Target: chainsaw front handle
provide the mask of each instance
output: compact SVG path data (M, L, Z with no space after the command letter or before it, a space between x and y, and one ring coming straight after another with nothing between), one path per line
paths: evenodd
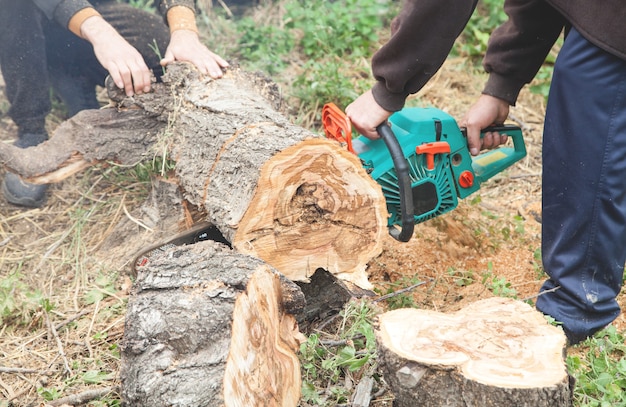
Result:
M408 242L412 237L414 230L414 209L411 180L409 174L409 165L407 161L396 137L389 125L385 122L377 127L377 131L385 143L390 153L395 169L398 180L399 193L400 199L401 223L401 231L393 226L389 226L389 232L392 237L401 242Z
M472 158L472 165L478 184L486 181L526 156L526 149L521 128L517 126L508 124L500 126L492 126L481 130L480 137L484 137L485 133L490 132L497 132L501 134L506 135L513 140L513 147L502 146L482 153ZM465 129L461 129L462 133L467 137Z
M333 103L328 103L323 106L322 113L322 121L324 130L327 138L335 140L346 145L347 148L351 153L356 154L352 146L352 128L350 120L344 112L337 106Z

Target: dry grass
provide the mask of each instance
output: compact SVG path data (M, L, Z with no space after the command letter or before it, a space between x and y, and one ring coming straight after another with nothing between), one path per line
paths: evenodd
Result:
M115 386L119 360L117 345L122 337L125 305L130 282L125 272L128 259L107 259L101 249L107 239L114 239L111 232L124 216L124 208L136 208L146 197L146 186L118 185L108 178L107 169L93 169L51 188L48 205L42 209L28 210L17 209L1 202L0 239L2 243L0 262L0 296L2 303L2 333L0 343L0 369L19 369L15 371L0 371L0 391L4 399L20 406L42 401L36 390L41 387L65 394L79 392L90 386Z

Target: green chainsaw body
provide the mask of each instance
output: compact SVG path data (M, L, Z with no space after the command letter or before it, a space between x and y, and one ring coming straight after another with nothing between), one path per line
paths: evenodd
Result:
M503 146L472 157L469 151L465 132L459 128L456 122L450 115L436 108L405 108L389 116L389 123L408 164L410 181L410 193L413 199L412 212L415 225L450 211L457 207L458 201L479 190L482 183L512 165L527 154L520 128L515 126L503 126L482 131L497 131L513 139L513 147ZM383 139L371 140L361 135L352 139L350 149L357 154L371 176L382 188L390 215L389 226L402 224L401 201L401 193L398 183L398 175L389 151Z

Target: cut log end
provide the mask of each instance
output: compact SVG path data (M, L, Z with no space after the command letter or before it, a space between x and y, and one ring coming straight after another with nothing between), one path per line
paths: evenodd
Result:
M319 268L323 268L364 288L370 288L365 271L366 263L382 251L382 236L386 231L387 214L385 201L379 186L367 175L357 157L337 147L337 143L324 139L310 139L276 154L262 169L257 188L257 192L240 224L233 243L239 251L261 258L293 281L305 281Z
M237 300L234 308L231 343L224 378L224 398L226 406L258 406L262 405L285 406L294 406L299 402L301 385L300 366L296 353L301 342L306 339L300 334L294 317L284 313L279 305L282 297L280 278L278 274L267 269L258 271L250 277L245 294L241 294Z
M453 314L444 314L427 310L403 309L388 312L380 316L377 336L381 351L381 357L399 406L477 405L562 406L572 405L569 380L563 358L563 351L567 343L563 331L548 324L542 315L525 303L505 298L492 298L477 302ZM472 404L465 404L469 399L476 401ZM446 404L451 398L456 401L451 404Z

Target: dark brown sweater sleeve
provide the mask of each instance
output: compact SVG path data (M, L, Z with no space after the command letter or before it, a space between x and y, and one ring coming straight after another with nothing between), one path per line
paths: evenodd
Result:
M62 27L68 27L69 21L76 13L83 9L93 7L91 3L87 0L32 0L46 15L49 19L53 19L59 23Z
M36 5L51 19L55 20L64 27L67 27L70 20L76 13L85 8L93 7L91 3L87 0L33 0ZM195 0L159 0L158 3L158 8L163 17L165 22L167 23L166 17L169 9L175 6L186 6L196 13ZM22 1L26 0L18 0Z
M476 5L477 0L405 0L402 10L392 24L392 35L389 41L375 53L372 59L372 69L376 82L372 90L374 98L380 106L389 111L396 111L402 108L408 95L419 91L437 71L445 60L458 36L463 30Z
M514 105L522 87L533 79L565 26L566 20L553 8L543 0L506 0L504 6L509 19L492 33L483 63L484 68L490 74L483 93L502 99Z
M165 19L168 11L173 7L178 6L184 6L190 9L196 13L197 11L195 5L195 0L162 0L158 2L158 7L159 11ZM167 19L166 22L167 24Z

